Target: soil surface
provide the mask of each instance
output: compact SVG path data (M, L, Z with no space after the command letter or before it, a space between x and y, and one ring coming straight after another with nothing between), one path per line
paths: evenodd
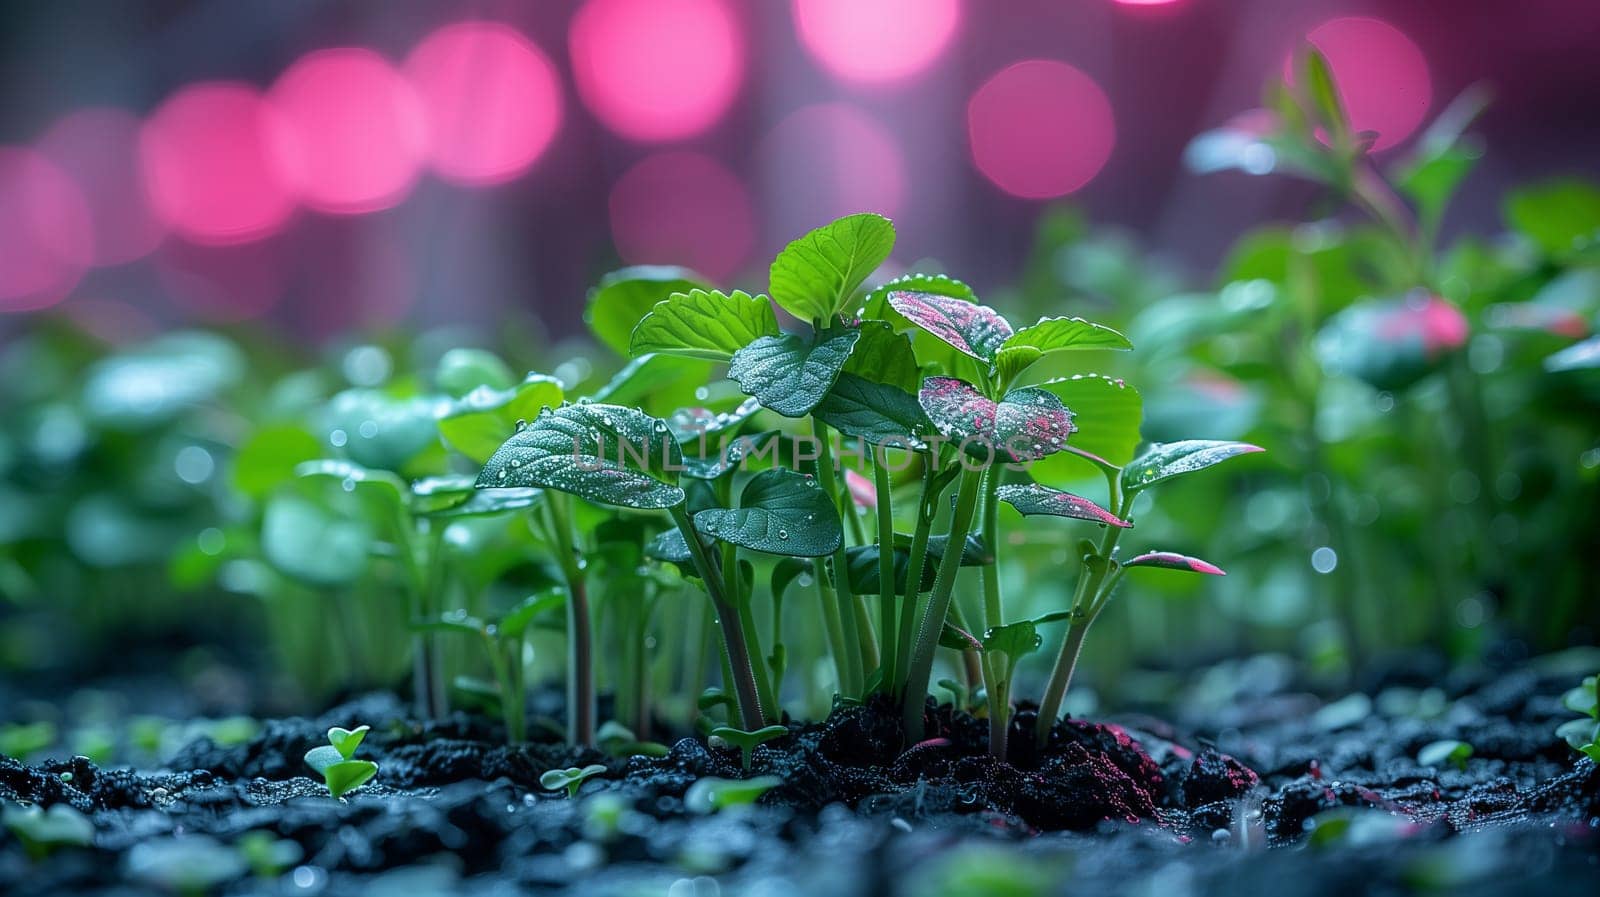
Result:
M663 758L607 756L543 742L507 748L491 722L461 713L439 723L417 724L393 696L371 695L319 717L270 720L249 744L222 749L203 739L189 745L163 770L102 769L82 758L26 765L0 755L0 799L50 806L68 804L94 823L93 843L31 859L18 839L0 831L0 893L13 896L142 893L478 895L571 889L585 893L717 897L723 893L960 895L996 893L1341 894L1352 890L1600 894L1600 770L1552 735L1569 715L1558 699L1575 677L1536 665L1409 684L1400 679L1327 703L1293 688L1270 657L1231 665L1227 689L1198 689L1174 724L1145 716L1063 721L1044 750L1032 749L1032 709L1018 712L1009 763L985 756L987 722L930 702L927 740L901 751L896 713L879 705L846 707L756 749L749 774L781 779L752 806L699 813L684 798L696 779L745 777L738 753L684 737ZM331 725L372 725L359 754L381 766L373 782L340 800L330 798L301 759ZM541 772L591 762L605 765L573 801L539 786ZM1473 746L1463 765L1422 766L1417 752L1443 738Z

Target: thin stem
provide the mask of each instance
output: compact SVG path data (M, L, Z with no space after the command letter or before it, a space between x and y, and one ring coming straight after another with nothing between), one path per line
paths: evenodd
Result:
M992 464L987 471L984 480L982 502L982 522L980 533L988 551L989 559L980 569L983 585L985 616L983 622L985 630L1003 625L1004 621L998 559L999 549L998 516L996 496L1003 467L998 464Z
M1002 673L998 668L1003 665L1010 666L1009 661L1001 661L985 653L982 667L986 685L989 713L989 755L995 759L1006 760L1008 753L1008 741L1010 717L1010 672Z
M816 557L813 561L813 575L817 588L829 651L833 659L839 692L846 693L849 676L848 651L845 646L841 611L836 594L829 578L825 559Z
M568 663L567 689L568 709L568 743L587 747L594 745L596 716L591 622L585 573L575 545L575 536L565 495L552 491L547 493L546 504L550 517L550 526L568 592L567 615L567 641Z
M749 596L744 593L743 578L738 565L738 545L726 542L722 546L724 578L730 594L729 601L738 611L739 622L747 647L752 657L751 669L760 703L765 710L764 716L777 716L778 704L764 660L759 634L751 609Z
M893 672L896 662L896 635L897 631L896 604L898 597L895 587L895 560L893 518L891 502L892 483L887 462L888 449L879 446L874 457L874 473L879 553L880 606L879 610L880 664L883 671L882 686L889 687L889 677Z
M848 698L860 698L864 681L860 630L855 603L849 580L847 556L843 539L833 557L833 587L840 607L841 647L844 653L846 679L841 682L841 693ZM855 513L847 495L841 508L829 431L825 423L813 417L812 421L818 454L817 464L819 484L824 493L834 503L842 518Z
M1050 733L1059 715L1062 702L1072 679L1085 636L1093 620L1086 614L1081 618L1075 613L1071 620L1039 707L1036 725L1036 742L1040 748L1048 744Z
M701 576L714 609L729 663L729 676L732 680L739 712L744 728L753 731L765 725L765 715L756 686L748 647L738 620L738 610L729 603L724 592L722 576L706 550L681 504L669 510L687 545L696 568Z
M909 658L912 648L920 604L922 572L927 560L927 549L939 498L942 494L934 457L925 458L923 484L918 510L918 517L910 549L907 579L900 610L899 630L896 641L895 668L887 683L892 695L902 696L906 677L909 672Z
M929 604L922 618L910 661L903 699L903 719L907 739L913 742L921 740L924 727L924 707L931 675L934 655L949 607L966 537L970 529L981 484L981 472L968 469L962 472L946 550L941 560Z

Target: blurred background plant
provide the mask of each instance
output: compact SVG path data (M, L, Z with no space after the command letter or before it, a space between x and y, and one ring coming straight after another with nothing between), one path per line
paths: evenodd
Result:
M507 689L559 676L565 642L558 602L528 603L564 581L544 531L512 508L453 509L489 438L555 396L607 395L664 417L690 405L727 412L743 398L694 360L660 358L624 369L631 323L673 282L763 286L759 265L787 238L842 213L873 209L898 219L897 270L958 271L1013 320L1077 313L1125 330L1137 348L1091 365L1142 390L1145 439L1232 438L1270 447L1266 462L1172 486L1159 507L1138 507L1141 539L1229 561L1222 581L1153 574L1106 612L1067 707L1170 700L1195 665L1266 650L1302 660L1310 682L1337 688L1400 665L1425 680L1449 663L1505 659L1596 639L1596 586L1600 283L1600 80L1587 54L1600 14L1565 2L1220 2L1031 4L999 16L968 2L593 0L539 6L298 4L243 11L210 3L42 4L6 10L0 141L0 405L0 722L42 723L91 745L131 685L184 693L134 701L140 713L283 712L375 687L401 687L421 667L430 706L501 703ZM591 538L600 643L621 645L624 674L600 666L604 709L648 739L652 712L683 721L717 666L701 601L671 567L643 560L657 524L578 506L577 530ZM1079 532L1025 525L1005 506L1004 580L1025 615L1066 604L1074 584L1039 573L1068 565ZM824 637L808 624L785 629L790 710L826 711ZM1093 472L1062 463L1040 477L1065 488ZM1030 694L1047 669L1034 657L1018 673Z

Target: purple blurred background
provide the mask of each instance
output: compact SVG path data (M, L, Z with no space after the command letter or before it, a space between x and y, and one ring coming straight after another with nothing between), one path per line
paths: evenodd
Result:
M182 324L258 320L315 338L398 323L492 322L508 306L533 311L555 335L577 331L585 291L601 272L624 263L687 263L720 281L764 288L764 261L789 238L840 213L879 210L898 220L897 265L931 257L984 290L1014 282L1040 212L1060 197L1081 205L1095 222L1120 227L1202 278L1246 227L1300 213L1311 192L1287 179L1187 173L1181 159L1190 137L1255 107L1264 83L1307 36L1329 55L1357 126L1379 130L1381 153L1403 156L1418 128L1467 86L1484 81L1496 97L1479 128L1489 151L1449 217L1447 231L1495 229L1507 185L1554 174L1600 174L1600 5L1576 0L893 0L550 0L543 2L233 2L56 0L5 6L0 23L0 333L34 310L58 307L124 337Z

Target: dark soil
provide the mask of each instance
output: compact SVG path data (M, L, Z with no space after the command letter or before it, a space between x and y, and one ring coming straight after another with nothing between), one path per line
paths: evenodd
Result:
M665 758L611 758L550 743L505 747L486 720L459 714L438 724L415 724L392 696L366 697L314 719L272 720L250 744L223 750L204 740L190 745L162 772L103 769L81 758L29 766L0 756L0 799L75 807L95 822L94 844L31 861L15 839L0 833L0 894L170 893L187 877L213 879L217 893L507 894L547 889L710 896L724 892L860 894L1227 893L1332 894L1360 890L1600 894L1600 770L1552 736L1566 714L1558 697L1574 680L1523 668L1493 677L1456 677L1448 698L1423 711L1414 691L1396 688L1326 704L1293 690L1242 690L1179 729L1151 718L1122 718L1118 724L1066 720L1042 752L1031 747L1032 710L1017 713L1010 763L985 757L987 722L931 704L927 740L901 751L896 714L881 706L849 707L756 749L751 773L783 779L752 809L699 815L686 808L683 795L699 777L742 778L738 752L683 738ZM302 756L331 725L372 724L361 754L382 767L373 783L337 801L305 774ZM542 771L593 762L607 766L573 802L538 786ZM1464 769L1419 767L1417 750L1447 737L1475 748ZM280 869L251 873L238 846L247 835L273 846Z

